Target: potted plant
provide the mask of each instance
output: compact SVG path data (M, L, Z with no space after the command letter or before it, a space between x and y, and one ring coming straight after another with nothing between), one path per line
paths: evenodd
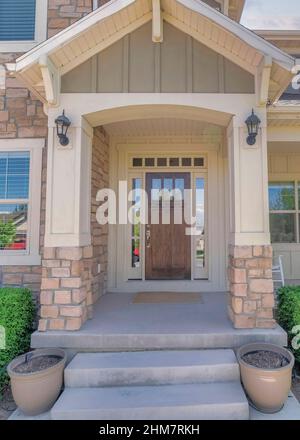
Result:
M66 354L64 350L53 348L41 349L29 352L16 358L10 362L7 368L11 381L12 394L16 403L25 415L33 416L47 411L51 408L58 397L63 385L63 373L66 360Z
M291 386L292 376L292 372L294 365L294 355L288 350L279 346L267 343L253 343L242 346L237 352L237 357L240 367L242 382L251 405L262 412L269 413L274 413L280 411L287 399Z

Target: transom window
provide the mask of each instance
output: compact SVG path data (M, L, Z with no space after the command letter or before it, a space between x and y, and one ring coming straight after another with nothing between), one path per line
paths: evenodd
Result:
M300 206L300 181L286 181L284 182L270 182L269 187L270 222L271 239L272 243L300 243L300 238L299 232L300 214L299 208Z
M205 168L205 161L204 157L173 157L136 157L132 158L131 166L135 168L150 167L157 167L161 168L166 167L186 167Z
M27 246L29 190L30 156L30 152L1 152L0 155L0 249L8 251L17 250L27 250Z

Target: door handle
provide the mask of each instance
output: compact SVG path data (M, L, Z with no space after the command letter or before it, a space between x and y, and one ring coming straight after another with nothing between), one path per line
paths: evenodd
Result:
M146 225L146 247L149 248L151 247L151 232L150 225Z

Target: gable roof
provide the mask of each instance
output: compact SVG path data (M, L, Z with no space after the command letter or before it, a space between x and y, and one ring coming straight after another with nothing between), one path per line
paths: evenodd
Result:
M56 84L52 87L59 88L59 77L66 73L96 54L152 19L152 12L153 0L111 0L111 1L39 45L16 60L14 71L43 102L51 102L45 90L49 81ZM166 21L227 58L255 76L267 56L271 63L271 78L269 92L269 97L272 101L277 98L288 84L292 76L291 71L295 63L294 59L253 32L211 7L199 0L159 0L162 18Z

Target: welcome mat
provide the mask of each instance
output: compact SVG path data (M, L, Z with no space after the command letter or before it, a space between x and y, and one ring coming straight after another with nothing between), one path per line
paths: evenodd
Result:
M132 302L135 304L161 304L172 304L179 303L177 304L194 303L203 303L202 297L200 293L173 292L138 292L134 297Z

